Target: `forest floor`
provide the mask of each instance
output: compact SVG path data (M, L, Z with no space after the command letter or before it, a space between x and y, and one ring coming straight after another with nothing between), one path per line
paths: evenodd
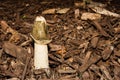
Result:
M88 1L85 5L81 0L0 0L0 80L120 80L120 16L109 15L105 13L99 13L105 9L116 14L120 14L120 0L112 0L108 2L108 0L94 0L94 4ZM46 19L48 28L49 35L52 40L52 42L48 44L49 52L49 58L50 74L48 74L43 70L34 70L34 42L31 38L30 33L31 33L36 16L42 16ZM101 7L103 10L99 11L94 11L95 7ZM88 13L87 15L83 15L84 13ZM92 13L92 17L90 17Z

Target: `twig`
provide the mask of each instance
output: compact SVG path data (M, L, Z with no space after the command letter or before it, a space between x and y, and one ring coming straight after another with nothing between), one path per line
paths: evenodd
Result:
M103 36L108 37L110 36L108 33L103 30L100 24L96 21L92 21L95 26L100 32Z
M101 58L99 55L95 54L94 56L89 59L89 61L88 61L79 67L78 71L79 69L79 73L80 71L82 73L86 70L93 64L99 61Z
M21 80L24 80L27 69L29 63L31 58L31 55L29 55L26 60L26 64L22 75ZM30 54L30 53L29 52L29 54Z

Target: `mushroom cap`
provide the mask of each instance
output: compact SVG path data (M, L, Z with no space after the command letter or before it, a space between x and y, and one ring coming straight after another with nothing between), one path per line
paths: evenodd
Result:
M45 18L41 16L37 16L35 19L35 20L34 24L33 29L30 35L31 35L32 38L36 43L41 44L47 44L51 42L51 40L50 40L48 35L46 22Z
M36 21L38 21L45 22L46 25L46 22L45 18L41 16L37 16L35 20Z

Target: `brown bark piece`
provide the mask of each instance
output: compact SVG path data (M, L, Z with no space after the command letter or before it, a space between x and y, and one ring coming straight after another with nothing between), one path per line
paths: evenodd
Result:
M113 50L113 46L110 46L106 47L102 53L103 60L107 60L110 56Z
M92 51L88 51L86 54L85 58L84 59L84 63L88 62L90 58Z
M9 40L9 42L13 42L17 43L23 38L25 38L27 40L28 37L24 35L19 33L15 30L10 27L6 22L7 21L1 21L0 23L2 30L6 33L11 33L12 35Z
M120 33L120 27L116 27L118 28L114 28L115 33Z
M72 72L72 74L77 72L75 71L77 70L58 70L58 72L62 74L62 73L67 74L71 74Z
M24 63L25 63L27 55L27 50L26 50L23 48L19 46L17 46L9 42L4 42L3 47L3 48L6 53L7 54L8 54L16 58Z
M81 73L85 71L93 64L100 60L102 58L98 55L96 54L92 57L90 57L89 61L85 62L87 63L82 63L84 64L80 66L79 69L79 70Z
M82 76L82 79L85 80L90 80L90 74L88 72L84 72Z
M94 65L91 65L90 69L95 72L95 73L101 77L103 77L101 73L99 72L100 68L96 65L92 64Z
M119 78L120 72L120 66L114 66L114 71L113 69L115 78L114 80L120 80L120 76Z
M44 14L55 14L56 8L51 9L45 10L41 13Z
M79 9L76 9L74 12L76 20L80 15L80 13Z
M118 50L114 49L114 55L120 57L120 50Z
M113 80L113 79L110 74L106 67L102 65L100 67L101 71L105 74L108 80Z
M0 22L2 30L5 31L10 27L7 25L5 21L2 21Z
M100 37L96 37L92 38L91 42L91 46L94 48L96 48L99 38Z
M27 69L32 56L30 56L26 58L26 62L23 72L21 79L22 80L24 80L26 75ZM30 55L31 53L32 52L30 48L29 47L29 51L28 51Z
M107 37L111 36L106 32L105 32L101 26L97 21L93 21L93 23L95 26L100 32L103 36Z

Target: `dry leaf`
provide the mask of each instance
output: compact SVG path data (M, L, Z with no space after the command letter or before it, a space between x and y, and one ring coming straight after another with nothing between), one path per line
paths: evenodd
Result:
M89 20L87 19L92 20L96 20L101 19L101 15L99 14L94 13L90 13L86 12L87 13L83 13L81 17L82 20Z

